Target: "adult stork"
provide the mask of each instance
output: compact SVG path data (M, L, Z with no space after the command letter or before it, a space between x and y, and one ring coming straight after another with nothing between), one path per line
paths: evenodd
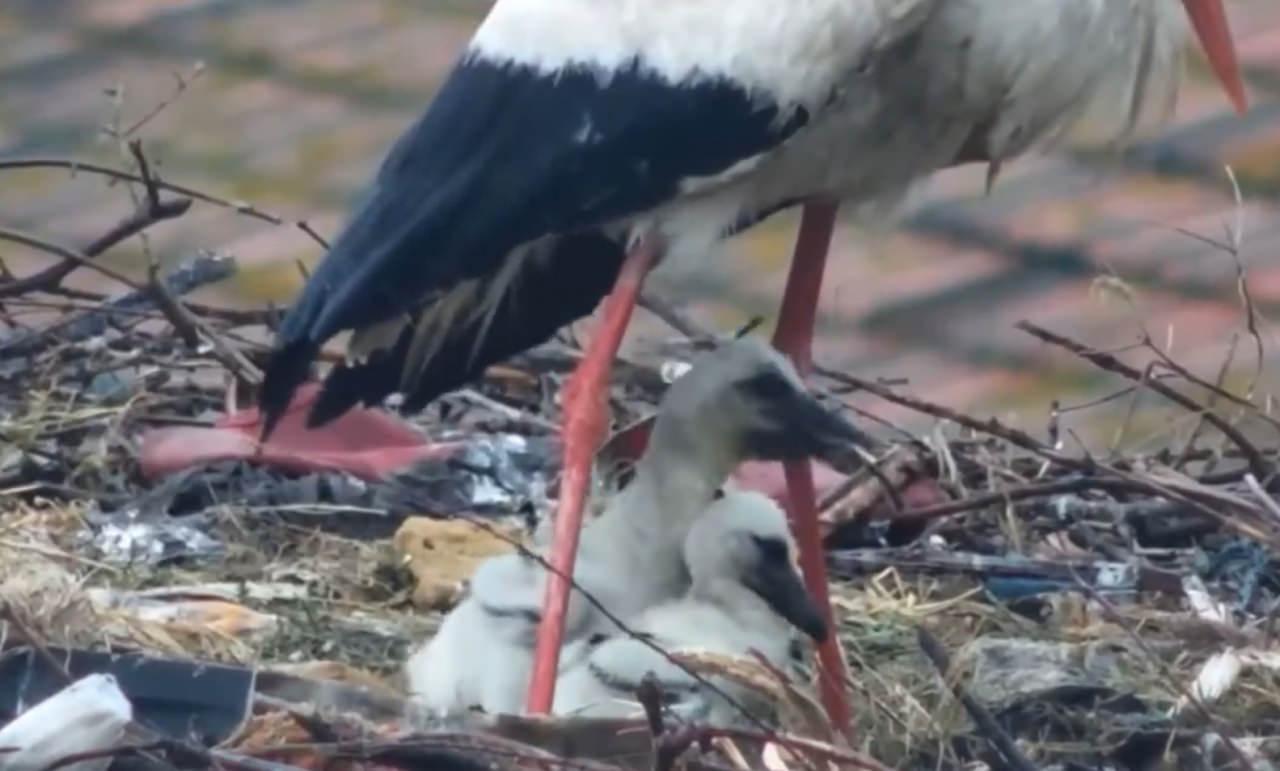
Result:
M874 201L899 195L909 183L940 168L970 161L1001 162L1058 133L1103 96L1123 98L1118 132L1127 130L1153 96L1172 94L1185 32L1174 0L795 0L785 5L757 0L497 0L430 106L393 147L369 189L283 322L261 392L265 434L279 419L324 342L352 330L347 363L330 371L310 416L319 425L358 403L374 404L399 391L410 410L472 378L486 365L545 340L560 326L588 314L608 294L598 329L564 392L564 469L551 560L559 576L571 575L592 456L606 427L605 383L646 273L667 254L705 252L714 241L790 206L806 203L774 342L807 369L818 292L838 200ZM809 466L786 466L791 511L807 584L830 613ZM1182 0L1211 63L1237 109L1246 101L1221 0ZM568 584L562 577L548 583L529 704L532 712L550 708ZM841 724L849 714L839 685L845 667L833 635L820 651L827 706Z

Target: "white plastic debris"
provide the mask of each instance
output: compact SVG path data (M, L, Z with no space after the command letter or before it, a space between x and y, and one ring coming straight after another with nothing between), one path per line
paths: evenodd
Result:
M138 519L136 510L116 522L108 522L97 531L94 542L105 561L120 564L156 564L179 557L187 556L210 557L221 554L225 546L200 530L175 519L171 521L145 521Z
M791 768L783 757L783 754L778 745L772 742L768 742L764 746L761 757L761 762L768 771L791 771Z
M677 360L666 360L660 366L660 376L664 383L669 385L692 369L692 365L688 362Z
M1212 596L1199 576L1193 574L1183 577L1183 589L1193 613L1201 620L1222 624L1232 624L1232 618L1230 610L1225 604L1218 601Z
M24 712L0 731L0 747L15 747L16 751L0 754L0 771L39 771L66 757L88 752L109 750L120 745L126 727L133 717L132 705L120 689L115 678L106 674L94 674L83 678ZM113 759L105 757L76 762L62 767L66 771L104 771Z
M1212 656L1205 661L1190 689L1193 696L1204 705L1213 704L1235 684L1243 668L1241 656L1234 650L1228 649ZM1188 706L1186 696L1179 699L1176 711L1180 712Z

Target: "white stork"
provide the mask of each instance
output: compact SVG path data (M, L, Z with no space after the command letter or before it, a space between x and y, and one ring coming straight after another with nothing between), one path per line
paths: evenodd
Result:
M1185 35L1174 0L739 0L497 0L425 114L397 141L357 209L287 315L268 367L260 401L269 433L326 341L352 329L348 364L332 369L310 416L319 425L358 402L375 404L398 390L411 410L471 378L484 366L546 339L560 326L590 313L613 288L598 330L565 394L565 466L552 560L559 574L571 575L592 454L606 426L604 385L645 274L666 254L704 252L710 243L791 205L807 203L774 341L806 370L816 302L837 202L893 199L911 182L940 168L969 161L997 163L1057 135L1102 100L1122 112L1116 133L1123 134L1144 106L1174 92ZM1182 0L1215 70L1239 110L1246 101L1220 0ZM568 584L555 578L548 586L528 706L543 713L551 704ZM825 576L807 464L787 466L792 513L808 586L825 600ZM833 638L819 650L828 683L840 682L844 663ZM848 709L838 688L824 693L836 722L845 723Z

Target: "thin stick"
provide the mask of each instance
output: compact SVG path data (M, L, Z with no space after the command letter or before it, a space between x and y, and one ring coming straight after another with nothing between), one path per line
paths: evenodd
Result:
M71 675L62 663L51 653L43 640L38 636L23 622L18 611L9 603L0 603L0 616L15 628L18 634L53 671L65 684L69 684L73 681Z
M44 168L61 168L69 170L73 173L85 172L124 181L144 182L139 176L131 172L94 163L52 158L35 158L31 159L17 159L0 161L0 170ZM185 186L167 182L159 182L160 189L234 211L239 214L275 225L285 224L287 219L256 207L247 202L229 200ZM327 249L328 244L308 227L302 230Z
M1196 414L1202 414L1207 422L1226 436L1240 449L1254 474L1260 479L1269 479L1271 467L1257 447L1232 425L1183 394L1154 378L1144 378L1140 371L1125 364L1110 354L1093 349L1024 320L1019 322L1016 327L1043 341L1063 348L1106 371L1112 372L1135 382L1145 382L1146 387L1170 401Z
M42 239L14 229L0 227L0 240L5 240L31 247L62 258L72 264L72 269L77 266L88 267L132 289L141 291L144 287L141 283L111 268L94 262L91 256L83 252ZM0 285L0 298L21 294L33 290L29 286L17 286L24 283L26 278L16 282ZM36 285L35 290L43 288ZM38 278L40 274L29 278Z
M917 628L917 637L920 647L933 664L957 700L959 700L993 748L1002 756L1010 767L1019 771L1037 771L1037 767L1019 750L1011 736L1004 730L985 707L980 703L952 676L950 657L940 642L922 626Z

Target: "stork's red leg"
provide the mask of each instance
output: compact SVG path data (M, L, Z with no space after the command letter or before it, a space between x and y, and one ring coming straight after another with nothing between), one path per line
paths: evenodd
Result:
M563 464L558 505L549 558L552 572L546 585L536 643L527 707L530 713L547 713L551 710L570 587L569 578L573 573L592 461L607 429L607 391L613 362L635 307L642 284L657 257L657 245L645 239L628 252L612 292L605 302L602 319L581 360L563 391Z
M822 611L832 632L818 650L821 695L829 717L838 729L847 730L853 716L845 688L846 668L830 604L827 577L812 469L809 460L787 462L784 467L788 491L790 516L799 551L799 558L806 585ZM818 299L838 205L826 202L816 202L805 205L774 338L774 346L789 355L802 376L810 371Z
M1222 84L1237 111L1243 114L1247 109L1247 100L1234 44L1222 0L1183 0L1184 6L1203 49L1212 68Z

